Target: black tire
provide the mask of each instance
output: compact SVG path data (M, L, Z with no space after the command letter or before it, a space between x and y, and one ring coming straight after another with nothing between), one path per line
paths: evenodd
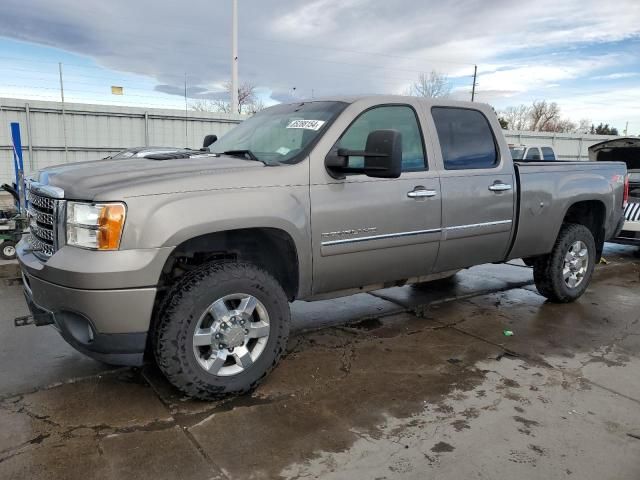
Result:
M152 341L155 358L160 369L173 385L189 396L206 400L216 399L231 394L243 394L253 390L276 365L286 349L290 325L290 314L287 296L277 281L267 272L253 265L244 263L212 263L204 266L186 275L171 291L156 321ZM269 316L270 331L264 349L258 358L246 370L231 376L220 376L209 373L199 364L193 346L193 333L202 314L214 301L238 291L253 296L263 304Z
M9 240L5 240L0 246L0 257L5 260L12 260L16 258L15 242Z
M539 293L551 301L558 303L566 303L574 301L580 297L588 287L595 267L596 257L595 241L590 230L581 224L564 224L561 229L552 251L547 255L539 257L533 266L534 280ZM572 288L565 281L563 273L565 258L571 246L578 241L583 242L586 246L588 254L588 262L586 271L581 282Z

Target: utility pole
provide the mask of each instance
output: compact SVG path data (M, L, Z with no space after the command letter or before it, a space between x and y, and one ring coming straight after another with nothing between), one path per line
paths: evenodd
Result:
M238 113L238 35L238 0L232 0L232 66L231 89L231 113Z
M188 113L187 92L187 74L185 71L184 78L184 90L185 112L185 148L189 147L188 146Z
M65 162L68 162L68 155L67 134L66 130L65 109L64 88L63 81L62 64L63 63L59 62L59 78L61 99L62 113L62 118L63 136L65 156Z
M473 83L472 88L471 97L471 101L473 102L475 98L475 94L477 75L477 65L474 65Z

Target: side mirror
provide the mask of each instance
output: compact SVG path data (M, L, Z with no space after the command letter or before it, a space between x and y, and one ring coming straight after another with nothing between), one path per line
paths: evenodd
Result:
M346 173L363 173L367 176L381 178L397 178L401 175L402 157L402 137L400 131L388 129L390 130L376 130L369 133L364 151L351 150L340 148L331 151L325 159L325 165L330 175L337 179L344 178ZM364 168L349 167L349 157L358 156L364 157Z
M203 144L203 148L207 148L211 145L216 142L218 138L217 135L210 134L212 135L207 135L204 137Z

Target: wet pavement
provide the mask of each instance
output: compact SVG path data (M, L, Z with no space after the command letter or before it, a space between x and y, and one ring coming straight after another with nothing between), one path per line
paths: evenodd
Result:
M593 283L579 301L570 305L549 304L534 291L531 270L520 263L478 266L427 286L394 288L340 299L292 305L294 335L290 338L288 355L253 395L212 402L189 401L167 384L155 368L111 369L75 353L49 328L12 328L13 316L26 314L19 284L3 269L6 285L0 289L0 359L3 367L0 388L0 478L139 478L224 479L277 478L388 479L529 478L640 479L640 261L630 247L608 246L605 255L609 263L599 266Z

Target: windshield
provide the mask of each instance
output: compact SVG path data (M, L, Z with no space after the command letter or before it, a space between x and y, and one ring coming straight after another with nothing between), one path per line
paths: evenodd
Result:
M271 166L281 162L294 163L302 153L317 140L328 126L347 105L341 102L318 101L274 106L259 112L230 131L210 147L211 152L219 154L232 151L250 151L255 158Z
M526 147L516 147L510 146L512 147L509 147L511 154L513 160L521 160L524 158L525 150L526 152Z

